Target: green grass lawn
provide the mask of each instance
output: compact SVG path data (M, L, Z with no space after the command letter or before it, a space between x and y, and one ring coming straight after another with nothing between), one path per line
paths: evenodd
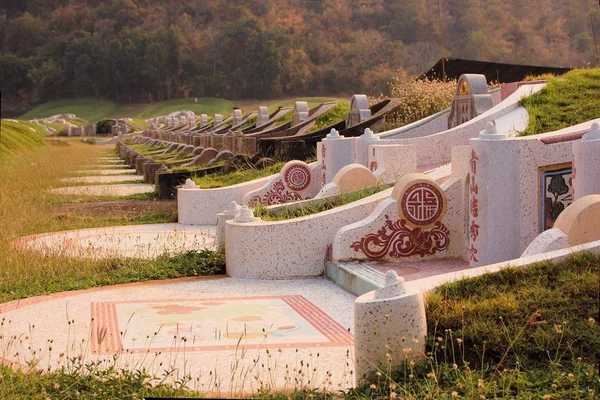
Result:
M198 98L198 103L194 103L194 98L185 98L183 99L179 99L166 101L148 105L144 110L137 115L138 118L145 119L157 116L170 114L170 113L181 110L187 110L192 111L198 115L202 114L213 115L218 113L222 114L225 119L232 111L235 104L231 100L215 98Z
M270 112L274 112L278 106L294 107L296 101L307 101L310 109L324 102L331 101L340 101L349 104L349 100L331 97L303 97L301 98L292 98L277 100L232 100L213 98L198 98L198 103L194 103L194 98L179 99L161 102L150 105L137 115L138 118L148 118L161 115L165 115L178 110L189 110L194 112L198 115L203 114L212 115L219 113L225 117L229 115L234 107L240 107L244 114L258 109L259 106L266 105Z
M45 129L33 123L26 121L17 121L1 119L0 124L0 158L4 157L8 155L13 155L23 151L31 151L46 144L44 138L48 133Z
M320 115L315 119L315 123L309 130L309 132L313 132L327 127L338 123L339 122L347 119L350 108L349 103L339 102L335 107L328 111Z
M47 117L58 114L65 113L75 114L79 118L92 122L96 122L112 115L118 112L120 105L116 103L108 101L91 99L75 99L71 100L65 100L49 102L38 106L18 118L27 120Z
M277 221L293 219L312 215L346 205L365 198L380 192L388 188L388 186L383 184L378 185L346 193L336 196L315 200L306 204L293 204L281 207L270 211L266 206L261 203L253 205L255 216L261 218L266 221Z
M337 101L349 107L350 103L350 100L344 98L330 97L299 97L297 98L293 98L277 100L268 100L262 103L258 102L257 101L256 106L261 105L267 105L269 112L273 112L277 110L278 106L287 107L293 108L296 101L307 101L309 109L313 108L318 105L325 102Z
M600 68L586 69L573 70L562 76L548 78L548 83L546 87L537 93L522 99L521 104L528 110L530 119L529 124L522 135L531 135L555 131L600 117Z
M427 308L428 335L427 342L427 358L423 361L408 360L396 367L382 367L379 376L374 373L368 377L366 383L350 393L350 398L390 398L390 385L399 399L433 399L454 397L466 399L592 399L600 390L598 363L600 359L600 331L597 319L600 306L600 256L581 252L560 263L545 262L524 268L510 268L497 272L444 285L434 294L428 295Z
M82 119L93 123L105 118L124 117L134 118L132 124L137 128L142 129L146 127L144 120L155 116L164 115L180 110L189 110L194 112L198 115L205 114L210 116L219 113L226 117L232 112L234 106L240 107L244 114L257 110L259 106L264 105L268 106L270 112L275 111L279 105L293 107L296 101L307 101L310 109L323 102L332 101L340 101L349 106L349 100L331 97L313 97L291 98L276 100L234 100L200 97L196 103L193 98L178 99L148 104L121 104L109 101L89 99L80 99L53 101L37 106L19 118L25 120L36 118L41 118L63 113L71 113Z
M285 164L286 163L280 162L263 169L250 168L222 174L211 174L200 177L192 177L193 181L202 189L206 189L219 188L247 182L278 173Z

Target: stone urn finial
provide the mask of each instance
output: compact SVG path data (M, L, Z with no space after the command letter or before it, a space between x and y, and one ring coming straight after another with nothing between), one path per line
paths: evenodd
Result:
M597 122L593 122L591 125L590 130L589 132L585 134L582 138L583 141L591 141L600 140L600 124Z
M192 179L188 178L187 178L185 182L185 183L182 188L185 189L197 189L198 187Z
M243 223L247 223L256 221L257 219L254 215L252 209L250 209L247 205L243 205L240 210L238 214L234 217L234 222Z
M343 137L339 134L339 132L334 128L332 128L330 132L326 137L328 139L335 139Z

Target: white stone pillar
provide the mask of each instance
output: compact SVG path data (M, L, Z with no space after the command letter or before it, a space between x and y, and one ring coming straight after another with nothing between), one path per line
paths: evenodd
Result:
M480 133L478 138L470 139L471 147L469 196L469 232L470 244L469 249L470 263L472 267L485 265L512 259L519 257L521 253L520 238L520 187L519 183L520 171L519 143L515 140L508 140L507 134L499 134L493 122L488 122L486 129Z
M364 167L370 168L369 161L370 154L369 151L369 146L376 144L381 143L381 138L373 133L371 129L366 128L364 133L356 140L355 144L355 148L354 163L360 164L366 166Z
M600 194L600 124L597 122L593 122L590 131L582 137L581 141L573 143L573 153L574 157L573 164L573 187L574 201L591 194Z
M226 221L233 219L240 213L241 206L234 201L233 200L230 204L229 208L221 213L217 214L216 237L215 245L218 251L224 251L226 242L225 233Z
M393 366L399 365L404 359L419 360L424 358L425 350L425 338L427 334L426 315L422 292L411 293L406 290L404 279L398 277L395 271L387 271L386 276L385 287L365 294L356 299L354 311L355 359L356 376L358 384L365 373L381 365L385 366L389 364Z
M338 171L345 166L353 162L354 148L354 138L346 138L339 134L338 130L332 129L330 133L322 141L322 154L323 158L322 177L322 185L324 185L331 182Z

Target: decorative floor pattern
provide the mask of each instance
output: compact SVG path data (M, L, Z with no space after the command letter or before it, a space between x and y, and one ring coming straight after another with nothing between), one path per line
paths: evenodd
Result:
M97 354L113 354L121 351L129 353L166 352L183 348L187 351L224 350L267 348L297 348L347 346L352 344L353 336L330 317L301 295L269 296L225 298L147 300L104 302L91 303L92 329L92 351Z

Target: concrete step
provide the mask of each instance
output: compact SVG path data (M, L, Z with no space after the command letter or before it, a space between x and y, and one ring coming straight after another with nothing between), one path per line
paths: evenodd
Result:
M371 267L367 264L361 263L339 263L327 261L326 270L327 277L345 290L357 296L383 287L385 283L385 274Z

